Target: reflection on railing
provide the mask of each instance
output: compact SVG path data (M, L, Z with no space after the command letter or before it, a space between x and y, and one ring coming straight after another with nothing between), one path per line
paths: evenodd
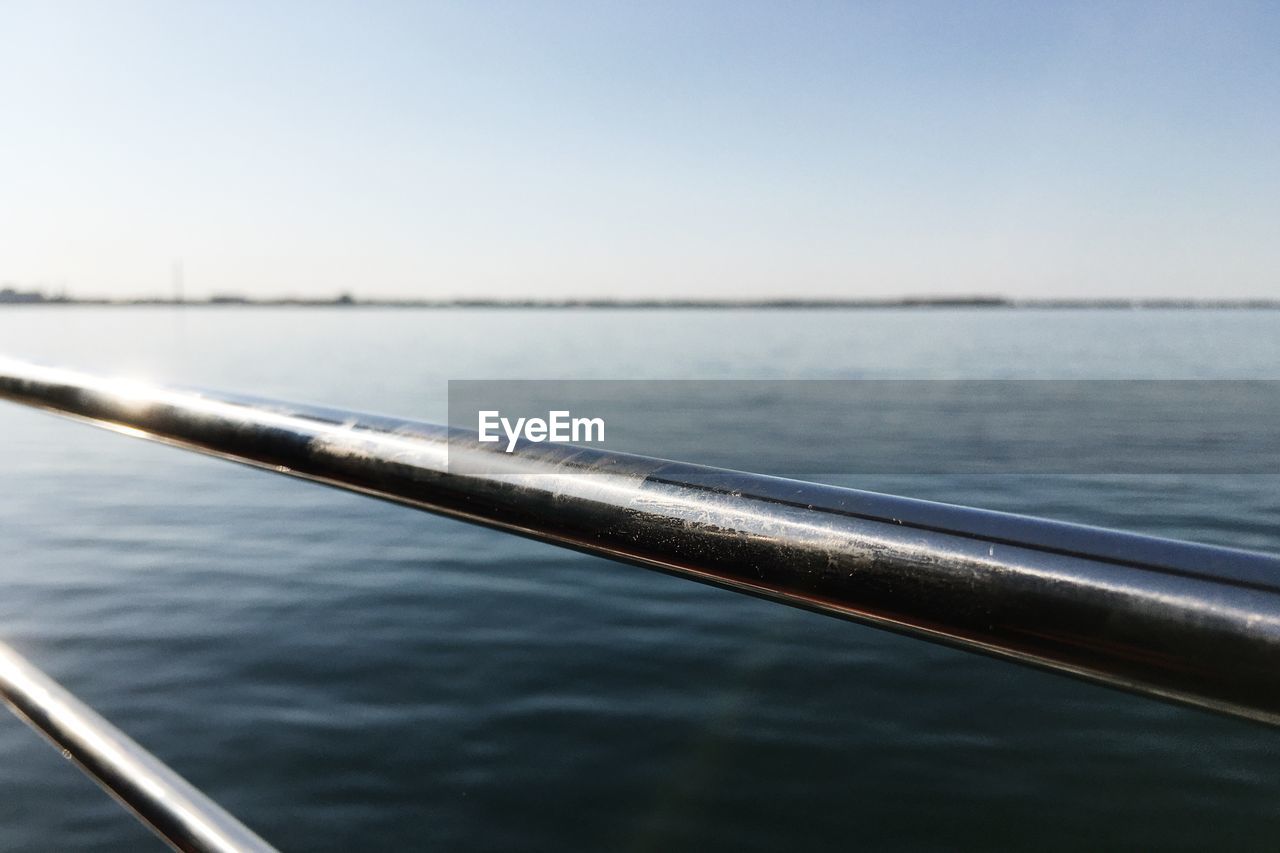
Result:
M0 397L116 430L769 599L1137 692L1271 724L1280 723L1280 559L1266 555L565 445L522 443L511 455L440 426L221 393L166 389L0 360Z

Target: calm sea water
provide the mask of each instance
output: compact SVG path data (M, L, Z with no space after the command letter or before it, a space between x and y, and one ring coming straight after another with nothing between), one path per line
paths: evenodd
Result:
M0 416L0 636L277 845L289 850L711 850L1196 848L1275 849L1280 842L1280 734L1257 726L1156 703L89 428L4 404ZM898 311L477 311L98 308L0 310L0 352L59 364L441 421L449 378L1280 378L1280 312ZM847 485L1280 552L1280 477L1175 477L880 477L837 480ZM146 832L20 722L0 715L0 850L160 849ZM720 434L705 440L740 451L740 468L753 469L753 439Z

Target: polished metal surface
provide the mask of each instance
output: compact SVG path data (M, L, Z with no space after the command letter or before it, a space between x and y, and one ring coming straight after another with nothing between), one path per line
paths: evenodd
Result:
M522 443L511 456L489 446L458 441L446 427L219 393L167 389L14 362L0 362L0 397L118 430L801 607L1142 693L1268 723L1280 724L1280 559L1265 555L564 445Z
M20 718L27 722L176 850L204 853L235 853L239 851L273 851L272 847L194 787L4 644L0 644L0 696Z

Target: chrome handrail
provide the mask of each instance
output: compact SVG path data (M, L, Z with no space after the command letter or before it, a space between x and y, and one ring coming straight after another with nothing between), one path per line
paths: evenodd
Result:
M143 437L765 598L1137 692L1267 723L1280 724L1280 557L566 445L522 443L513 454L465 440L448 427L215 392L171 389L5 360L0 363L0 397Z
M275 849L155 757L4 644L0 643L0 696L17 716L32 726L175 850L203 853L268 853Z

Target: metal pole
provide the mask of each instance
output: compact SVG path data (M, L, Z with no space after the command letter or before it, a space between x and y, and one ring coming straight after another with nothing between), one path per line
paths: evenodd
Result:
M16 715L32 726L175 850L205 853L273 852L274 848L136 743L5 645L0 643L0 695Z
M487 445L450 440L447 427L226 394L166 389L13 362L0 362L0 397L118 430L765 598L1141 693L1272 724L1280 724L1280 558L1259 554L564 445L522 443L510 456Z

